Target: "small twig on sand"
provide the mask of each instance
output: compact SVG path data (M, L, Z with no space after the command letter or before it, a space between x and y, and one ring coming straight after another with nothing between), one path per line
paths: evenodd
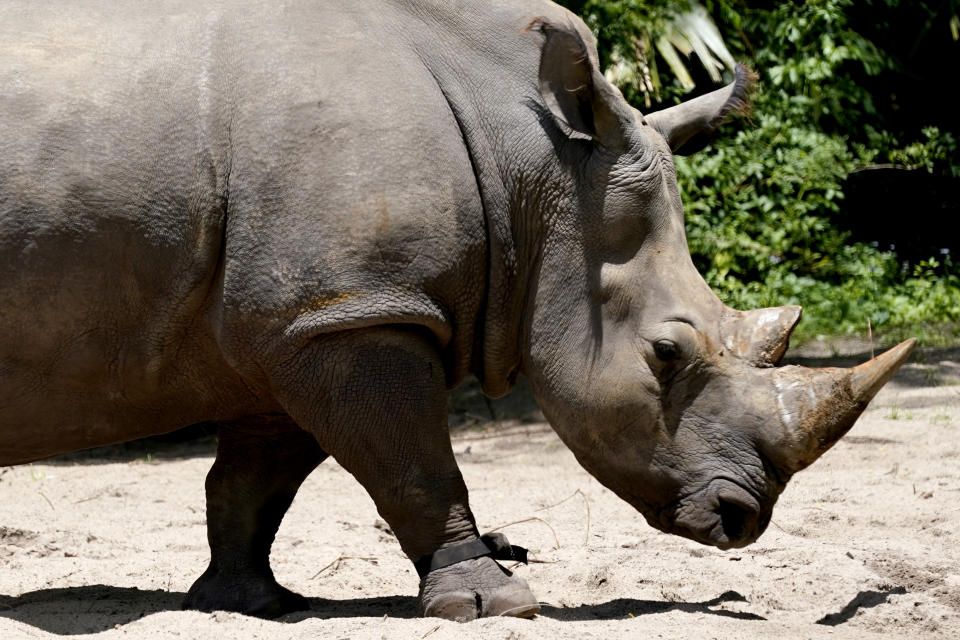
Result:
M533 521L538 521L546 525L551 531L554 537L556 548L559 549L561 545L560 544L556 532L550 523L543 519L538 517L532 517L508 523L499 526L488 530L488 534L510 526Z
M376 564L378 559L374 557L346 556L341 555L331 562L322 568L310 578L312 580L316 578L326 570L332 567L336 570L342 561L355 559L367 561Z
M579 489L578 489L567 497L560 501L551 505L542 507L536 510L537 512L551 509L566 502L578 494L580 495L584 502L586 513L585 546L589 546L591 524L590 505L589 500L585 494Z
M547 506L543 506L535 511L539 511L548 510L567 502L579 493L581 493L580 489L578 489L565 498L557 502Z
M72 504L79 504L94 500L102 496L104 492L101 491L82 499L76 501Z
M472 435L456 436L450 439L454 442L475 441L514 436L527 436L550 432L550 427L534 428L525 428L514 429L512 430L506 429L498 430L494 433L489 434L470 436Z
M53 511L57 511L56 510L53 504L47 496L41 491L37 491L37 492L47 503Z
M532 557L528 557L527 564L555 564L559 562L555 560L543 560ZM511 571L520 565L525 563L520 562L516 562L506 568Z
M785 529L777 523L771 519L769 523L773 525L782 532L788 535L796 537L797 534L794 533Z
M589 498L579 489L578 489L565 498L551 505L545 506L536 510L537 512L551 509L568 501L578 494L583 498L586 511L585 546L589 545L591 521ZM551 531L554 537L555 545L558 550L561 546L556 531L550 523L543 519L538 517L532 517L505 524L489 530L491 532L497 531L506 527L532 521L539 521L546 525ZM531 562L547 562L541 561L531 560Z
M425 638L441 628L441 625L436 625L421 636L421 639Z

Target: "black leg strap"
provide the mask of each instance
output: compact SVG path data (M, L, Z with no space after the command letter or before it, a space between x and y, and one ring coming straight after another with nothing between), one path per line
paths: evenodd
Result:
M526 548L509 544L505 535L501 533L490 533L482 536L478 539L439 550L429 555L419 558L414 564L421 579L431 572L467 560L482 557L489 556L496 560L511 561L517 561L526 564L528 552Z

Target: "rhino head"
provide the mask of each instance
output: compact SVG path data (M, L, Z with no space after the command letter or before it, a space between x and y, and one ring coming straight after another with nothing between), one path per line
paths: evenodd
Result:
M853 369L777 367L802 310L794 306L740 312L723 305L695 269L686 243L682 205L671 154L690 149L714 129L727 113L744 105L751 74L740 67L734 83L711 94L647 116L631 108L599 71L592 38L579 22L565 27L538 20L530 29L543 35L540 71L541 123L560 162L558 186L542 189L539 216L545 221L534 274L529 281L522 367L547 418L587 471L639 510L653 527L722 548L741 547L755 540L769 523L772 508L790 476L813 462L851 427L873 396L907 358L916 342L912 339Z

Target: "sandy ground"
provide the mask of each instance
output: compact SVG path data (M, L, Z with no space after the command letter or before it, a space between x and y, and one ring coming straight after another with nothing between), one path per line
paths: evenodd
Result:
M333 461L325 462L306 482L278 534L272 562L279 581L311 598L312 611L269 622L233 614L178 611L185 592L207 563L202 483L214 455L212 437L175 443L149 441L0 470L0 639L92 634L98 637L329 638L505 638L873 638L956 638L960 636L960 374L958 349L923 352L881 393L846 439L789 485L763 538L747 549L723 552L651 530L641 517L586 474L537 414L523 392L488 406L471 387L452 398L454 444L482 530L502 527L514 543L530 547L537 562L518 569L544 604L542 614L533 620L491 619L465 624L416 617L416 576L359 485Z

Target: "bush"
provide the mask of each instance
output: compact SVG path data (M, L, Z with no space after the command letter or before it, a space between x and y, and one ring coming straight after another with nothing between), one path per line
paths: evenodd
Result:
M817 334L864 333L868 322L881 331L922 323L960 320L960 268L947 253L912 262L851 234L845 199L850 173L880 163L898 170L931 173L954 181L946 192L955 194L960 165L956 136L945 128L953 122L952 110L923 105L924 96L912 95L918 73L940 73L932 62L917 61L918 51L934 60L943 51L958 51L948 26L956 19L958 2L949 0L948 11L939 13L923 2L884 0L808 0L804 3L716 0L706 4L734 54L752 66L761 77L749 125L724 129L707 150L688 158L677 158L678 175L685 202L688 237L695 263L719 296L732 306L743 308L801 303L807 311L796 335L801 341ZM661 23L678 10L661 2L578 2L588 13L588 23L596 29L602 18L621 26L601 32L598 43L623 57L630 46L616 39L650 16ZM905 234L919 212L878 212L901 217L900 227ZM870 39L850 24L856 17L872 31ZM956 200L939 205L938 211L957 211ZM662 95L680 96L679 81Z

